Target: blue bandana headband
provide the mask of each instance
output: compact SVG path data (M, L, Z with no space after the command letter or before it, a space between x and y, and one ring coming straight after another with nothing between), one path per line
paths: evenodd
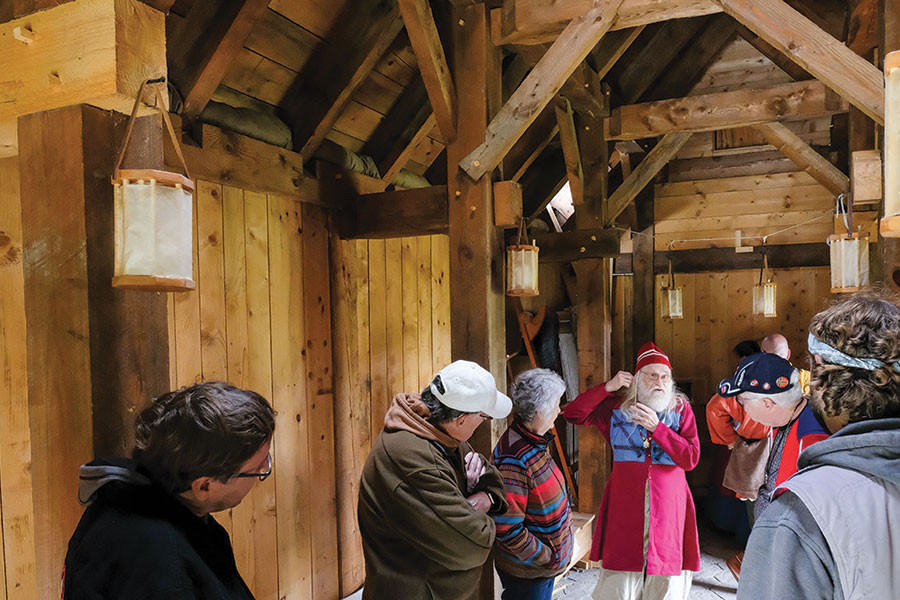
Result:
M863 358L851 357L820 340L810 333L808 337L808 349L811 354L818 355L827 363L837 365L864 369L869 371L888 366L879 359L871 358ZM895 371L900 372L900 360L890 365Z

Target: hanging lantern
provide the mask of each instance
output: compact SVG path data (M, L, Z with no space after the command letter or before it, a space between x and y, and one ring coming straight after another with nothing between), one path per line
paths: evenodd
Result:
M517 244L507 247L507 296L535 296L539 295L538 282L538 258L539 248L534 244L522 244L522 240L525 235L525 227L524 220L521 220L519 230Z
M771 271L767 274L768 269L767 256L764 254L764 265L760 273L759 283L753 287L753 314L760 315L767 317L773 317L777 316L776 309L777 284L772 281Z
M869 284L869 271L868 238L861 238L857 232L850 234L837 234L829 236L831 276L831 293L839 293L854 292Z
M669 279L667 285L662 288L662 317L670 319L683 319L683 291L681 287L676 287L674 283L674 277L672 269L672 264L670 259L669 264Z
M886 54L884 63L885 79L885 116L884 139L884 216L881 220L880 230L883 237L900 237L900 50Z
M162 114L185 174L149 169L119 169L130 140L144 85L163 83L165 78L146 81L141 85L128 126L124 142L115 167L113 178L115 206L115 251L113 287L154 291L186 291L196 288L192 277L193 243L193 195L194 187L158 87L156 91L157 107Z

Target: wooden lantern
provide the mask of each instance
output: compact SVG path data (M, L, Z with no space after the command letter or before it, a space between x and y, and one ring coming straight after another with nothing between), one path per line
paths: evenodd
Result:
M831 276L831 293L837 293L854 292L869 284L869 270L868 237L861 238L858 232L850 234L837 234L829 236Z
M667 285L662 288L662 317L670 319L681 319L684 317L683 312L683 288L675 287L671 261L669 261L669 279Z
M187 291L196 288L192 277L193 257L193 200L194 184L190 177L158 88L156 89L157 107L162 114L185 174L149 169L120 170L121 164L132 134L135 117L145 84L164 83L165 79L144 81L138 94L112 180L115 191L115 251L113 287L161 292L168 291Z
M539 296L538 279L538 259L539 249L534 242L530 245L521 243L525 230L524 219L520 223L518 243L507 247L507 296Z
M764 255L764 265L761 270L758 284L753 287L752 295L753 305L753 314L760 315L766 317L773 317L777 316L776 306L777 292L777 285L772 279L771 272L765 274L768 270L767 256Z
M900 51L895 51L886 55L884 64L885 78L885 117L884 140L884 216L881 220L880 230L883 237L900 237Z

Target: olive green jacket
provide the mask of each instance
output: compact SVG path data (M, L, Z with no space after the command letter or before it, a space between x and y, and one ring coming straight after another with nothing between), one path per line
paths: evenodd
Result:
M363 593L364 600L401 599L468 600L476 595L483 564L487 561L495 536L494 522L489 515L474 509L467 502L464 456L473 449L464 441L456 448L451 448L406 429L385 428L376 440L362 473L359 495L358 515L366 564L366 580ZM500 472L481 456L488 469L472 492L487 491L496 501L494 512L503 513L507 507Z

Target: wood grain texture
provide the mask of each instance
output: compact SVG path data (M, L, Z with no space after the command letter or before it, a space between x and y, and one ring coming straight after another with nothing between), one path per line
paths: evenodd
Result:
M459 162L459 166L475 181L498 165L519 138L544 108L609 29L623 0L596 0L591 10L571 22L486 128L483 143Z
M815 118L846 111L846 105L839 97L817 81L784 84L764 89L744 90L703 95L624 106L614 109L608 123L609 138L616 140L638 139L657 136L680 131L697 132L731 128L785 119Z
M884 83L882 75L877 68L822 30L810 20L781 0L717 0L726 12L773 46L788 55L807 71L844 97L878 123L884 124Z
M763 134L767 141L795 162L827 189L836 195L850 192L850 181L848 177L824 157L813 149L789 129L780 123L774 122L755 126L757 130Z
M0 351L0 417L0 490L2 554L0 558L2 597L7 600L38 600L35 567L34 510L32 496L32 476L29 468L32 458L29 418L27 341L23 259L22 216L19 189L19 165L17 157L0 159L0 337L3 341Z

